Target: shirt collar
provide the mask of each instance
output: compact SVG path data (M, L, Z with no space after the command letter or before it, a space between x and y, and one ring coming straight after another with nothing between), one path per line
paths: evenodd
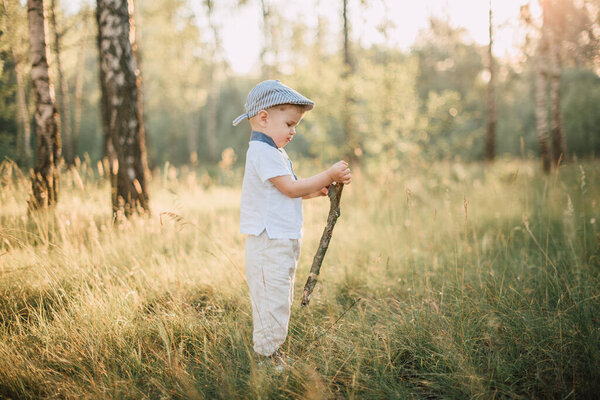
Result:
M256 131L252 131L250 141L259 141L267 144L277 149L278 149L273 139L267 135L261 132Z
M294 172L292 162L286 154L285 150L277 148L277 147L273 139L267 135L261 132L256 131L252 131L250 141L259 141L264 143L275 148L282 153L287 160L289 164L291 172L295 180L299 180L298 179Z

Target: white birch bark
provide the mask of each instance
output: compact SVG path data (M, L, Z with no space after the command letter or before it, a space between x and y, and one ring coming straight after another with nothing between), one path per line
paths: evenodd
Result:
M48 62L49 54L47 43L47 35L48 29L43 0L28 0L27 5L28 9L30 56L32 65L31 74L36 107L35 116L37 142L34 166L32 173L32 194L28 202L30 210L48 207L54 205L58 199L58 185L59 181L58 166L61 154L60 135L60 124L54 98L54 90L50 79Z
M149 213L147 186L147 165L141 107L140 90L141 79L134 54L135 33L132 19L133 5L126 0L97 0L96 18L98 25L98 42L100 61L100 75L103 100L103 116L107 150L112 147L111 172L113 213L116 220L134 213Z

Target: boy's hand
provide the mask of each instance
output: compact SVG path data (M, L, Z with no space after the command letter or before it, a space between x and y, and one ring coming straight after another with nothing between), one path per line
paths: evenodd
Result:
M347 162L341 160L336 163L328 169L328 173L333 181L345 184L349 184L351 181L351 176L350 169Z

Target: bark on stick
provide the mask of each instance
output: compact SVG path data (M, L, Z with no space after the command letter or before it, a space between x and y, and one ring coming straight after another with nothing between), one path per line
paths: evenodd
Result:
M331 239L333 229L340 214L340 200L344 184L338 183L329 187L328 195L330 199L330 209L326 226L320 240L319 246L314 257L311 269L306 283L304 289L301 304L303 306L307 306L309 302L313 290L317 282L317 280L323 260Z

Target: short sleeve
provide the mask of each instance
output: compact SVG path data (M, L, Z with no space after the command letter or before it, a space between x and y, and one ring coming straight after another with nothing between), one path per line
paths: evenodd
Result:
M271 178L279 176L291 175L290 171L286 166L285 161L279 150L265 146L261 150L256 160L256 167L257 173L261 180L264 182Z

